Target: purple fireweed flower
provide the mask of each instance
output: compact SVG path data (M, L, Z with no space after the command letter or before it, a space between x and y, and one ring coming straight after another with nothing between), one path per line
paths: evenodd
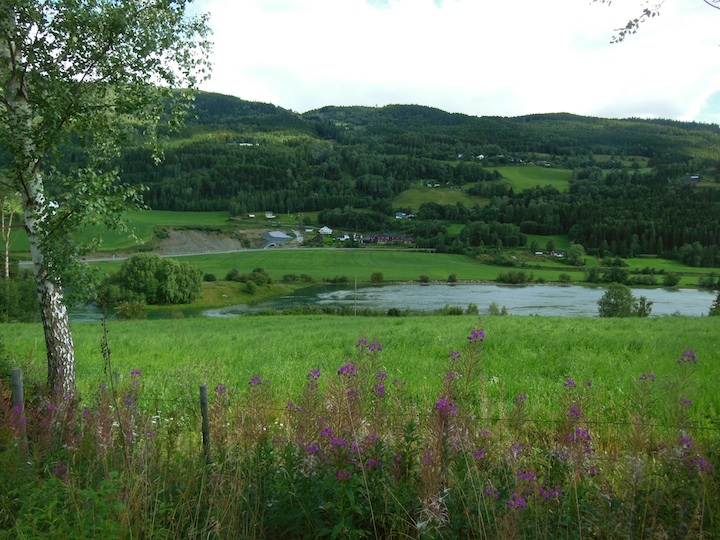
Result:
M653 382L656 380L656 376L652 373L644 373L640 376L639 380L642 381L648 381Z
M88 418L89 418L91 414L89 409L86 406L82 411L82 416L87 419Z
M481 459L485 457L487 451L480 449L477 450L473 452L473 457L476 459Z
M482 329L476 330L478 329L473 329L467 339L471 343L480 343L484 342L485 338L485 334L483 330Z
M500 498L499 497L499 491L491 486L486 486L485 490L485 494L486 493L496 499Z
M489 430L484 428L480 431L480 435L484 437L491 436L492 434L493 433Z
M318 452L319 448L318 444L314 443L308 445L306 445L305 448L306 453L308 453L313 454Z
M517 459L523 452L525 448L523 444L519 444L517 445L511 446L510 451L513 457L513 458Z
M293 402L291 400L287 402L286 406L286 410L290 412L299 412L302 408Z
M225 385L221 383L219 383L215 388L215 392L220 395L224 394L225 393L227 389Z
M347 445L347 441L344 439L338 438L336 437L332 437L330 441L331 446L336 446L338 447Z
M531 481L536 479L537 478L535 474L530 472L518 471L517 475L519 479L524 480Z
M333 432L332 428L328 427L325 427L321 432L321 436L324 437L331 437L333 433Z
M367 346L369 342L368 340L364 338L360 338L357 343L356 348L361 348Z
M455 362L461 359L462 355L461 355L460 351L455 350L451 350L450 354L449 352L448 358L452 361L450 362Z
M692 440L688 437L683 437L678 442L679 446L686 449L690 449L692 446Z
M380 397L384 397L385 395L386 390L384 384L381 382L377 382L374 386L373 393Z
M51 404L48 404L46 407L46 409L47 411L52 413L53 412L56 410L55 406Z
M262 385L262 381L260 375L256 375L251 378L249 382L249 386L254 387Z
M590 476L596 476L597 474L597 469L595 465L593 465L589 467L588 472ZM558 491L559 493L559 488Z
M342 470L341 470L336 473L336 477L340 480L345 480L349 479L352 475L352 473L348 471Z
M693 405L693 401L689 399L685 398L684 398L680 401L680 405L684 407L689 407Z
M518 404L524 404L527 399L527 395L525 392L524 394L516 396L515 398L515 402Z
M711 474L714 472L715 468L714 464L708 461L702 456L698 456L697 458L693 458L690 463L691 469L699 473L704 473Z
M373 434L367 435L365 436L364 441L366 443L373 444L377 442L377 434L375 433L371 433Z
M375 342L368 344L368 351L371 352L378 352L382 351L382 345L379 343Z
M507 501L507 506L511 508L516 508L523 511L526 507L526 499L517 495L516 493L513 493L510 500Z
M130 371L131 376L140 376L141 374L141 370L139 369L134 369Z
M692 349L686 349L681 355L680 359L678 360L678 364L682 365L683 364L697 364L697 357L696 352Z
M444 413L447 414L456 414L456 407L452 401L448 401L447 397L443 396L439 401L435 403L434 408L435 411L439 411L442 415Z
M568 417L578 419L582 417L581 409L577 406L573 405L569 410L568 413Z
M561 488L550 488L549 490L543 485L538 485L538 491L542 497L546 500L551 499L555 499L560 498L561 494Z
M384 371L379 371L376 376L376 379L379 380L386 380L388 377L387 373L383 372Z
M359 394L358 390L356 389L351 389L347 391L347 397L351 399L352 399L358 396Z
M314 370L310 370L307 376L308 379L312 380L316 380L320 378L320 370L318 369L312 369Z
M20 405L16 405L12 407L11 411L15 414L22 414L22 406Z
M584 384L584 386L588 387L592 387L593 385L592 381L586 381Z
M365 466L369 468L371 468L377 465L379 463L374 459L370 458L365 462Z
M452 381L457 379L457 375L454 371L450 371L445 375L444 379L447 381Z
M340 376L355 377L357 373L357 369L355 365L351 364L349 364L342 366L338 371L338 375Z
M568 388L574 388L576 387L576 383L571 379L566 379L564 386Z

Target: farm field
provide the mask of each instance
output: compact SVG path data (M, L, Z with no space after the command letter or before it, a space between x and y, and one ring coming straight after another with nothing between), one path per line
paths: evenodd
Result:
M432 187L414 185L396 196L393 200L393 206L400 208L411 208L413 212L417 212L423 203L436 203L442 205L461 203L467 207L486 204L487 200L480 197L473 197L469 195L464 191L458 188Z
M569 187L569 182L572 177L572 171L568 169L559 169L530 165L525 165L521 166L505 166L493 167L493 169L498 171L509 183L516 192L532 188L536 186L550 186L554 187L560 191L566 191Z

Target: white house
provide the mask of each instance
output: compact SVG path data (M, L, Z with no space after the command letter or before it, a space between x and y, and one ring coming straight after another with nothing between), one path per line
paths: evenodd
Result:
M323 235L331 235L333 231L329 227L325 226L324 226L319 229L319 233Z

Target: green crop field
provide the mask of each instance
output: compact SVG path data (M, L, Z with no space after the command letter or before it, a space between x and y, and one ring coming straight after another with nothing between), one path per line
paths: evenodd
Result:
M568 169L557 169L553 168L529 165L521 166L509 166L493 167L505 178L507 178L510 184L515 191L520 191L538 186L552 186L560 191L564 191L568 189L570 180L572 176L572 171Z

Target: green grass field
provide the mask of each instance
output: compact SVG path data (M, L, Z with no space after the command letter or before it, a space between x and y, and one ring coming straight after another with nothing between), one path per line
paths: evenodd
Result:
M552 186L560 191L564 191L568 189L570 180L572 176L572 171L568 169L556 169L552 168L528 165L522 166L509 166L493 167L505 178L507 178L510 184L515 191L520 191L538 186Z
M381 365L391 378L406 380L412 393L423 395L437 391L449 351L460 348L478 319L468 316L427 316L402 318L318 316L247 316L229 319L190 319L109 322L109 341L114 369L125 376L133 369L142 369L149 391L156 395L195 395L200 384L244 387L254 374L272 380L287 399L299 390L309 369L319 369L330 376L352 355L359 337L382 343ZM482 323L488 336L485 345L484 372L507 391L507 398L526 392L533 397L561 390L565 378L593 382L605 400L628 393L641 373L652 372L659 376L672 372L683 349L696 349L702 390L693 398L701 410L720 412L720 396L715 389L720 376L720 349L716 346L720 322L714 318L683 318L621 319L485 316ZM103 327L95 322L73 324L79 387L88 393L106 379L100 348ZM21 361L30 359L35 372L29 376L42 379L45 375L43 332L39 324L0 325L0 340L11 355ZM532 404L536 411L542 410L542 402Z
M393 200L393 206L400 208L411 208L413 212L417 212L421 204L430 202L445 205L453 205L457 203L461 203L469 208L475 205L483 205L487 203L486 199L478 197L471 197L463 190L456 188L447 188L443 187L429 188L425 186L413 185L407 190L396 196Z

